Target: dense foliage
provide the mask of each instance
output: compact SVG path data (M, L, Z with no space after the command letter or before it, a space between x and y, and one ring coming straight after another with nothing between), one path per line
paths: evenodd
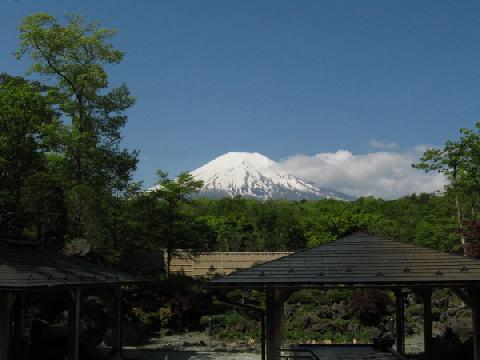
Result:
M388 201L369 197L350 202L331 200L307 201L273 201L261 202L241 198L214 200L200 199L190 203L190 211L198 217L206 219L216 235L216 250L231 251L296 250L321 244L353 231L361 231L390 236L398 240L447 251L459 251L460 247L454 213L454 203L449 194L439 195L421 194Z
M126 195L132 187L131 177L137 162L137 153L121 148L121 131L127 120L125 112L134 102L125 84L110 89L105 66L119 63L124 55L109 42L115 31L99 27L99 23L87 23L82 16L68 15L64 25L54 17L43 12L24 18L20 25L20 44L17 57L29 56L32 62L29 71L45 78L46 84L41 86L22 79L6 80L9 76L4 75L1 82L2 110L1 146L2 190L12 195L5 199L8 213L1 217L3 236L11 236L13 231L16 238L35 238L48 247L61 248L64 242L77 238L85 238L107 258L116 255L109 250L116 246L116 208L120 197ZM55 224L61 224L62 229L54 229ZM43 191L52 191L51 197ZM23 201L23 194L29 198Z

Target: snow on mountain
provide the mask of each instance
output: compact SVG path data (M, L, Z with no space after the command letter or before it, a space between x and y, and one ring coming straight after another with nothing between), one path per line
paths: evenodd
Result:
M258 153L238 152L229 152L190 172L195 178L204 182L204 186L200 193L201 196L211 197L242 196L264 200L271 199L289 199L294 200L328 198L347 200L352 200L349 196L332 190L321 189L313 183L299 179L283 170L279 164L265 156Z

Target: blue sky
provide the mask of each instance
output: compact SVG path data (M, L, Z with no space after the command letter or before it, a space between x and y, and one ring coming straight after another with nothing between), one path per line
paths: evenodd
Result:
M472 126L480 117L480 1L343 1L193 0L189 1L77 0L2 0L0 4L0 71L23 75L29 61L17 61L11 54L18 45L18 24L21 18L41 10L62 18L66 12L79 13L119 30L113 42L127 53L124 62L110 69L112 86L125 81L137 99L137 104L129 112L129 122L124 131L125 145L140 150L140 164L136 177L149 185L153 182L155 169L163 169L175 174L182 170L191 170L227 151L258 151L277 161L299 155L312 156L323 153L334 153L343 148L358 157L381 150L392 152L408 152L419 144L441 145L445 140L457 137L459 128ZM398 143L381 149L369 142Z

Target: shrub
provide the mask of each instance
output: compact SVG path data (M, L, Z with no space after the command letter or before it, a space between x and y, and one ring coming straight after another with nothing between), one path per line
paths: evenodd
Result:
M385 292L374 289L367 289L365 290L358 290L353 292L352 297L352 311L358 318L368 324L373 324L379 321L380 317L385 314L390 303L390 299Z

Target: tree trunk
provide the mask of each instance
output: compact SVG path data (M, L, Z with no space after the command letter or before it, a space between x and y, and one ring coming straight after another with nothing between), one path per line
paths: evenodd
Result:
M455 202L457 214L457 221L458 225L461 235L461 242L462 246L465 246L466 244L465 238L464 231L463 219L461 210L460 201L457 193L455 193Z
M173 256L173 251L170 246L167 250L167 265L166 267L167 277L170 277L170 271L171 263Z
M463 249L464 256L466 256L466 243L464 230L463 219L462 211L458 192L457 175L457 166L454 166L454 168L452 174L452 183L455 196L455 203L457 215L457 221L460 233L460 238Z

